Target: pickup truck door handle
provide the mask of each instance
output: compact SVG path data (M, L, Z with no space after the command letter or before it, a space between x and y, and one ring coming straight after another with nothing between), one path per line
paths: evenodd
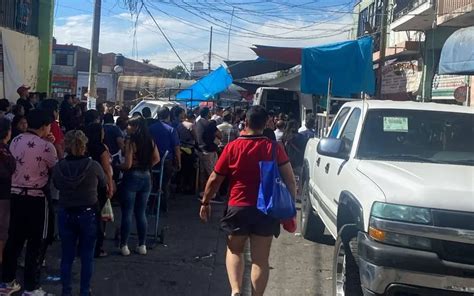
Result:
M328 173L330 168L330 164L328 162L325 167L325 169L326 175Z
M316 162L316 164L319 168L321 160L321 159L319 156Z

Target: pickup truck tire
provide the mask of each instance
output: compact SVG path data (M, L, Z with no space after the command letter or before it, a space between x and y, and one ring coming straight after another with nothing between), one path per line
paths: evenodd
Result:
M333 296L362 296L363 294L361 286L358 262L357 239L357 229L351 225L347 225L342 228L339 233L335 245L333 261Z
M325 226L318 216L313 211L310 199L309 190L309 185L308 180L303 180L303 188L301 198L301 212L300 216L301 234L305 239L315 242L318 242L324 236Z

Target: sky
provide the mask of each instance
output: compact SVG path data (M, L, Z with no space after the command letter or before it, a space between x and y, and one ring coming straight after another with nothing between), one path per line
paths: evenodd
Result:
M155 65L165 68L172 68L181 63L158 28L159 25L189 70L191 62L203 61L207 66L210 38L210 27L213 26L212 59L212 68L217 68L225 59L236 60L256 59L255 55L250 48L252 44L277 46L304 47L330 43L349 39L354 20L353 7L355 0L190 0L144 0L145 5L136 7L131 11L126 4L128 0L102 0L100 41L99 48L101 53L116 52L137 60L148 59ZM54 16L54 36L60 44L72 44L90 48L94 0L56 0Z

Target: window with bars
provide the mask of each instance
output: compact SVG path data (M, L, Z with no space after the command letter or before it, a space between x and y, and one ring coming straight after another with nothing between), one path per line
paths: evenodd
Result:
M53 61L54 65L67 66L74 66L74 53L73 51L61 50L55 50L53 53Z
M2 26L25 34L37 36L38 34L38 21L39 5L39 1L35 0L0 0L0 26Z

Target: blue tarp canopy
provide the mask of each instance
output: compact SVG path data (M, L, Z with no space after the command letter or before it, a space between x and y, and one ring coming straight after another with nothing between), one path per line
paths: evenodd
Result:
M442 49L439 67L439 74L474 75L474 26L458 30L451 35L446 41Z
M211 99L217 94L227 89L232 83L232 77L223 66L221 66L198 81L188 88L181 91L175 96L178 101L190 100L201 101L206 101Z
M372 45L373 41L372 37L368 36L353 41L349 41L314 47L304 48L302 54L302 66L301 89L303 93L322 95L327 94L328 88L328 81L331 77L331 94L336 96L347 97L364 92L372 96L375 92L375 77L373 68L372 51Z

